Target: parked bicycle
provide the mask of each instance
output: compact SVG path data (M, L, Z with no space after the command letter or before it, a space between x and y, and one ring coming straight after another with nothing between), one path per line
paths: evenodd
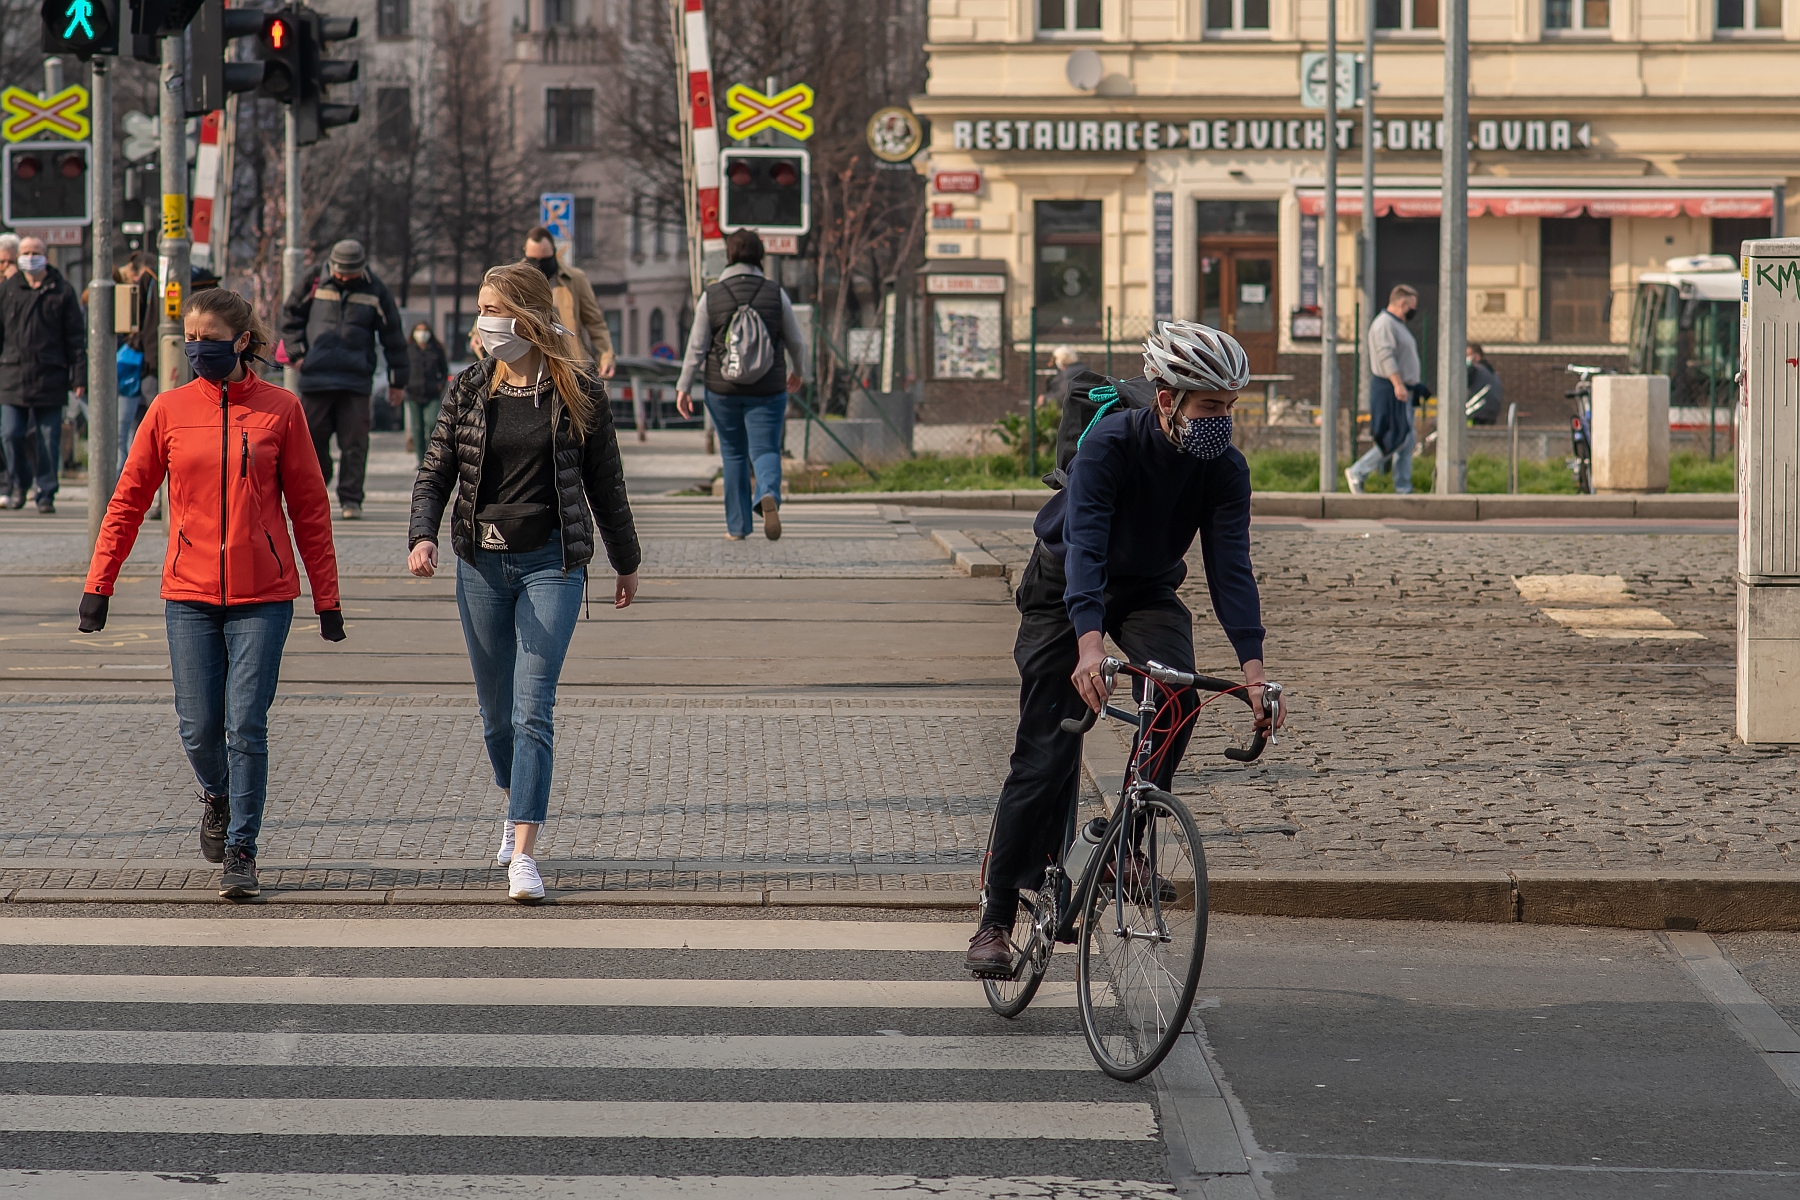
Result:
M1159 1065L1185 1027L1201 971L1207 932L1207 886L1204 853L1194 818L1181 800L1147 782L1184 728L1212 701L1229 694L1252 704L1246 685L1174 670L1152 661L1140 666L1109 657L1099 667L1108 688L1121 672L1143 681L1136 715L1108 703L1103 715L1137 726L1137 744L1111 815L1090 820L1077 829L1079 797L1072 796L1065 827L1063 860L1049 867L1039 891L1022 895L1011 938L1017 950L1010 974L982 979L993 1011L1010 1019L1024 1011L1040 988L1056 942L1076 942L1078 1007L1084 1035L1097 1062L1108 1075L1127 1082L1140 1079ZM1256 761L1271 741L1282 688L1269 682L1262 697L1271 733L1254 732L1248 747L1225 747L1226 758L1245 763ZM1182 717L1176 694L1191 687L1217 694ZM1101 713L1061 722L1064 732L1078 737L1092 728Z
M1565 393L1565 398L1576 400L1578 412L1570 417L1573 456L1568 460L1579 493L1590 494L1594 492L1592 469L1592 376L1608 373L1608 368L1570 364L1565 370L1578 376L1578 382L1574 389Z

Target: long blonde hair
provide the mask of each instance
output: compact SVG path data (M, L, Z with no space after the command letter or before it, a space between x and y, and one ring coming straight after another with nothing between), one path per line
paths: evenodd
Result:
M551 289L543 274L533 264L515 263L491 268L483 277L482 286L494 288L506 313L515 320L515 333L530 342L544 357L548 373L570 416L571 425L577 437L585 437L593 426L595 405L587 386L592 376L584 363L573 355L572 338L561 331ZM498 363L490 381L490 392L499 385Z

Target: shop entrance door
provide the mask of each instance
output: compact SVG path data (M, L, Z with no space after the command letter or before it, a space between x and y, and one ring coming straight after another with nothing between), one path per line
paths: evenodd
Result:
M1202 322L1232 334L1245 349L1253 374L1273 374L1276 366L1278 297L1277 242L1234 241L1230 244L1202 240L1200 267L1202 306Z

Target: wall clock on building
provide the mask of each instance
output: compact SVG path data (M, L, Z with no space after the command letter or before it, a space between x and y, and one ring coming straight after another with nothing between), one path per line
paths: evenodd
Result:
M917 118L906 107L890 106L878 110L867 123L867 141L876 157L887 162L903 162L912 158L920 149L922 142L922 128Z

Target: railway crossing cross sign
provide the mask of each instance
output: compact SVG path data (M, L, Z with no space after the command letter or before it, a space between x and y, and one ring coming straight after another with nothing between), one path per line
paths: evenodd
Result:
M74 84L53 96L40 99L36 94L17 87L9 87L0 92L0 107L7 115L0 133L7 142L21 142L36 136L58 136L73 141L86 141L90 132L89 119L84 113L89 101L88 89Z
M727 132L733 138L743 140L764 129L774 130L801 141L809 139L814 131L814 120L806 111L814 102L815 94L810 85L800 83L772 95L765 95L743 84L732 85L725 97L734 114L727 122Z

